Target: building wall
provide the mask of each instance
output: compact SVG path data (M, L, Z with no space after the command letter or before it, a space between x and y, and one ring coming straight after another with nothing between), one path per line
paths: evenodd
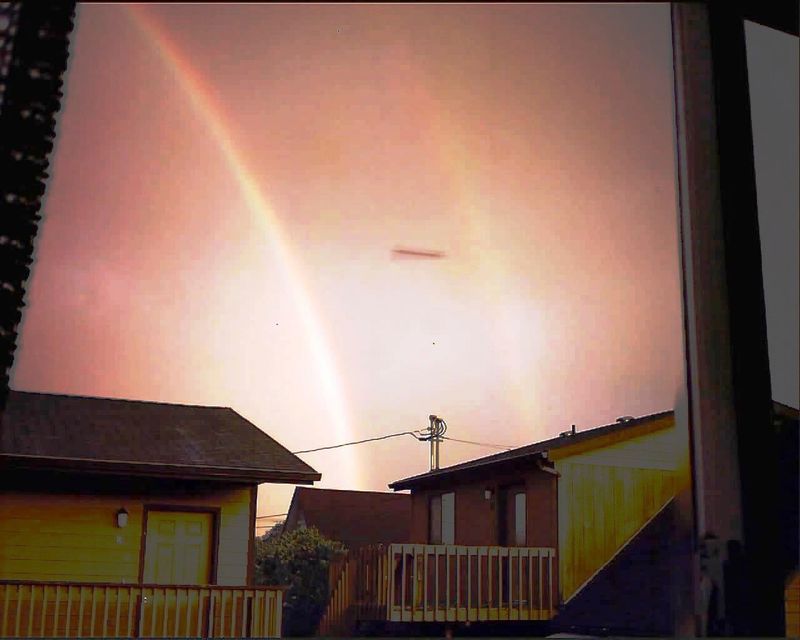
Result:
M498 544L498 528L497 495L498 487L508 484L524 484L526 491L527 513L526 532L527 536L526 545L533 547L555 547L557 543L556 521L557 509L556 476L540 471L533 462L525 466L500 472L495 469L467 480L450 480L433 489L421 489L412 491L412 512L411 541L415 543L428 543L428 503L431 496L450 491L455 491L455 543L461 545L482 546ZM492 498L486 501L484 493L486 489L492 489Z
M46 493L42 491L15 491L4 487L0 492L0 579L137 583L139 578L144 506L150 504L220 508L219 541L217 560L217 584L228 586L247 584L250 534L251 488L247 487L207 489L197 492L149 491L145 494L115 493L109 489L106 482L103 494L71 493ZM116 527L115 514L122 506L130 513L126 528Z
M671 423L656 431L649 430L637 438L614 442L594 451L577 451L570 456L567 449L553 453L556 470L561 474L558 485L558 538L561 597L565 602L617 553L689 480L687 439Z

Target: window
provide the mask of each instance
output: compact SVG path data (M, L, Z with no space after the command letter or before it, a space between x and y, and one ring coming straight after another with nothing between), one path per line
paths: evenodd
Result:
M519 492L514 495L515 515L515 544L518 546L526 546L526 494L523 492Z
M432 497L430 503L429 523L430 527L429 532L429 540L431 544L454 544L454 493L450 492Z

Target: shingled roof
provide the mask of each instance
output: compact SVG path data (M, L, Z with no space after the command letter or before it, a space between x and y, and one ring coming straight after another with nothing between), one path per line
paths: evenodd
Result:
M298 487L295 491L286 520L286 533L303 526L315 527L328 538L342 542L349 550L370 544L410 542L411 496L407 494L398 494L382 492L326 489Z
M633 431L635 427L657 422L662 419L670 417L674 415L671 410L627 420L584 431L580 431L568 436L560 436L500 453L487 456L421 474L394 482L388 486L395 490L403 490L422 485L431 480L455 474L535 456L544 457L551 451L564 447L595 441L600 442L604 436L609 436L628 430Z
M152 402L11 391L0 424L0 463L7 467L131 474L143 476L219 480L241 482L268 482L308 484L320 479L321 475L257 427L230 408L171 404Z

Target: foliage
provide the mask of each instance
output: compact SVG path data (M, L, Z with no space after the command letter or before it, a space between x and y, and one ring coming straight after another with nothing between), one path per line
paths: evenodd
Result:
M256 541L256 580L258 584L277 585L288 585L283 613L283 636L304 636L313 635L327 605L329 592L328 573L331 559L345 551L341 543L326 538L315 528L306 528L284 533L282 523Z

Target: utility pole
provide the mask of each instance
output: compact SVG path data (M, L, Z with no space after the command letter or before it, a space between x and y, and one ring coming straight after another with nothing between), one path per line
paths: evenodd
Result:
M445 421L435 415L429 415L430 425L428 429L422 432L423 435L419 439L423 441L428 440L430 443L430 471L439 469L439 446L447 429Z

